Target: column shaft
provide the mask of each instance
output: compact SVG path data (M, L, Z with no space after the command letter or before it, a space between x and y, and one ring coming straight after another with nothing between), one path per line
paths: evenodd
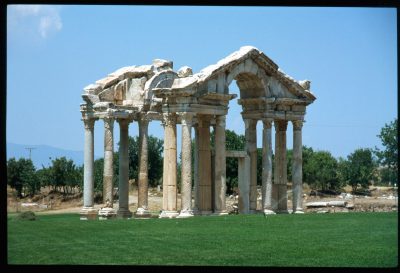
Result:
M262 162L262 209L264 213L269 214L273 213L272 200L272 131L271 133L272 122L269 120L263 120L263 139Z
M225 128L225 116L216 116L215 137L215 165L214 167L215 173L214 172L215 177L214 179L215 183L214 194L215 205L214 212L217 214L227 214L226 207L226 148L225 141L226 143Z
M303 121L299 120L293 122L293 149L292 172L293 196L293 212L298 213L302 213L303 210L302 205L302 127Z
M118 121L120 129L119 157L119 208L117 213L119 217L126 218L131 218L131 213L129 210L129 156L128 152L129 130L128 132L129 121L125 119L119 119Z
M84 119L85 131L85 135L84 158L84 207L89 208L94 207L94 199L93 195L94 187L94 119Z
M203 116L199 118L199 123L198 127L199 135L199 151L198 149L199 157L199 183L198 187L199 193L199 209L201 214L210 214L212 211L211 185L211 161L210 138L210 122L209 117Z
M164 159L163 182L163 211L159 217L175 217L178 215L177 210L177 187L176 189L177 181L177 153L176 146L177 148L176 129L176 115L173 113L163 113L164 135Z
M138 208L135 214L137 216L150 216L148 209L148 128L149 120L147 117L142 115L139 121L139 163L138 186Z
M198 170L199 164L199 155L198 151L199 147L199 136L198 125L195 125L194 128L195 136L194 155L194 178L193 176L194 184L194 188L193 186L194 194L194 206L193 210L194 214L198 214L199 210L199 174Z
M188 217L193 216L191 201L192 201L192 158L191 137L192 117L193 113L181 113L182 131L182 136L181 151L182 155L181 162L181 177L182 181L181 188L181 211L179 217Z
M250 211L254 212L257 208L257 134L256 130L257 120L245 119L245 134L246 142L245 147L248 154L250 158L250 197L249 195L250 203Z
M113 207L113 143L114 141L113 136L113 132L114 118L104 118L104 159L103 182L103 203L105 204L108 200Z
M274 194L277 199L277 208L278 212L283 213L287 213L287 169L286 146L286 138L287 120L279 120L275 122L276 135L275 139L276 143L275 162L275 175L274 179L275 181L274 185L275 189L273 189L273 200L274 198Z

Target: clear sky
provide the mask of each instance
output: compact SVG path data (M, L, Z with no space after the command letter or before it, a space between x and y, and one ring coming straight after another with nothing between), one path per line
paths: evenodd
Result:
M397 21L395 8L328 8L306 7L189 7L167 6L87 6L79 5L53 6L21 6L9 5L7 9L7 142L31 145L43 144L71 150L83 150L84 140L84 129L79 109L83 88L123 66L151 64L153 59L160 58L174 61L174 71L185 65L192 67L194 73L237 50L242 46L251 45L256 47L268 56L286 73L297 80L311 79L311 90L318 99L307 108L306 121L303 127L303 144L318 150L328 150L336 157L345 157L357 148L382 147L377 136L384 125L397 117ZM231 101L226 127L243 135L244 125L240 115L240 108L236 99ZM103 155L103 122L95 122L95 155ZM163 128L157 120L149 125L149 133L163 139ZM292 148L292 128L291 123L288 127L287 142L288 148ZM136 123L130 125L130 136L138 135L138 128ZM258 147L261 147L262 123L258 122ZM119 137L117 122L114 128L116 150ZM235 83L230 86L230 93L238 93Z

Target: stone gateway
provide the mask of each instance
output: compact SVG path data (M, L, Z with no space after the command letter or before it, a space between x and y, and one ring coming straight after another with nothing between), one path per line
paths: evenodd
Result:
M85 130L84 159L84 203L81 212L81 219L95 219L98 212L94 207L93 189L94 185L94 122L100 119L104 120L104 178L103 201L113 205L113 130L115 120L119 125L120 135L119 144L119 204L116 215L121 218L131 218L133 213L129 210L128 179L128 125L133 122L138 122L139 138L138 210L133 215L137 217L149 217L148 204L148 124L152 121L161 121L164 131L163 200L162 211L159 217L189 217L195 215L223 215L227 213L225 201L226 191L226 156L239 157L239 213L252 213L256 211L257 199L257 138L256 126L258 121L263 122L262 185L262 212L266 214L287 213L287 183L286 132L289 120L293 125L293 213L302 213L302 127L307 106L317 98L310 91L310 80L297 81L284 73L276 64L257 48L250 46L246 46L214 64L193 75L191 67L184 66L175 73L172 61L157 59L150 65L124 67L84 88L83 99L80 109ZM225 123L229 101L238 95L229 93L229 85L235 79L240 91L238 102L242 107L242 115L245 126L245 151L225 151ZM182 165L181 210L177 212L177 124L182 128ZM215 138L215 151L210 150L210 126L214 126ZM275 158L272 162L272 124L275 129ZM191 144L193 136L196 144L193 151ZM192 168L194 168L194 185L192 185ZM192 152L195 158L193 167L191 163ZM272 180L272 164L274 164L274 180ZM192 187L194 191L194 204L192 204Z

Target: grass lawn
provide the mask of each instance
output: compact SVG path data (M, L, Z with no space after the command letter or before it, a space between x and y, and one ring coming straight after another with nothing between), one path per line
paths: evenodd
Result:
M8 216L8 264L107 264L140 265L191 265L274 266L379 267L394 267L398 265L398 213L364 213L315 214L293 215L276 215L265 217L261 215L240 215L195 217L187 219L164 219L93 221L81 221L77 214L49 215L38 215L36 221L16 221L13 216Z

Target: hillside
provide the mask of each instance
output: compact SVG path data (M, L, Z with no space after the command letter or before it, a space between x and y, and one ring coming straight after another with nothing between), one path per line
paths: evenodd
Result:
M51 160L64 156L68 159L72 159L76 165L82 165L84 157L83 151L76 151L63 149L46 145L32 145L16 144L7 142L6 147L7 160L13 157L17 159L22 157L29 158L30 151L26 147L33 148L31 154L31 158L34 164L37 169L41 169L42 165L46 167L51 165ZM99 158L100 156L95 155L95 158Z

